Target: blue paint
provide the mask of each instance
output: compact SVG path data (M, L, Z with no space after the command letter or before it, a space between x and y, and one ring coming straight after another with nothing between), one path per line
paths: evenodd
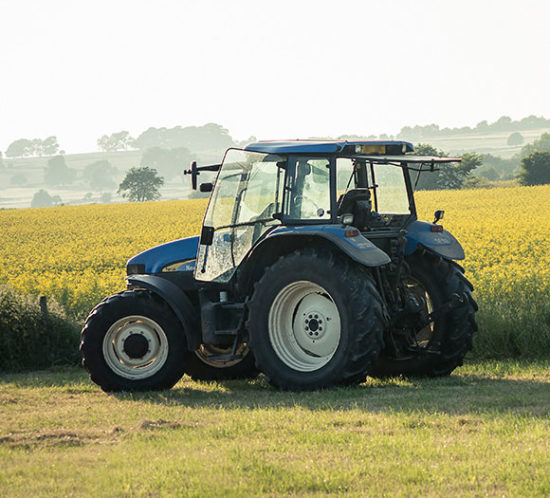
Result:
M272 154L331 154L341 152L345 146L363 145L390 146L406 146L406 152L411 152L415 149L411 143L402 141L321 141L295 140L293 141L264 141L248 144L243 150Z
M200 237L197 235L166 243L147 250L140 253L128 260L127 264L141 264L145 265L145 273L150 274L159 272L166 266L181 261L186 261L186 263L177 269L183 271L193 270Z
M446 230L439 232L432 232L430 227L434 224L423 221L413 221L407 228L405 254L408 255L416 251L419 245L426 247L446 258L460 260L465 258L464 250L456 238L451 233Z

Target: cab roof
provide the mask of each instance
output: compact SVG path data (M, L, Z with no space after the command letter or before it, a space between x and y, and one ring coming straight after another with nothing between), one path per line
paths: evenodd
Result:
M320 154L347 153L394 154L402 154L406 152L414 152L414 147L410 142L398 141L363 141L329 140L322 141L314 140L290 140L286 141L260 141L246 145L243 150L271 154Z

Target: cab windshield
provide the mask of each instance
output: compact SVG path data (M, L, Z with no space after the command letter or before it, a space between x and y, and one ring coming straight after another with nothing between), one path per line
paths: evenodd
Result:
M212 244L208 246L201 244L194 276L199 280L226 282L230 279L235 269L261 235L272 226L281 223L279 217L274 218L275 214L280 213L284 186L284 159L277 155L265 154L232 149L227 153L217 178L204 221L204 226L211 227L214 231Z

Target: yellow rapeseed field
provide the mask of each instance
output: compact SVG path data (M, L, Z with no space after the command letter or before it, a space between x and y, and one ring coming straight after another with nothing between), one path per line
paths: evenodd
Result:
M480 304L480 329L476 344L479 350L496 355L550 353L550 186L427 192L418 192L417 199L420 219L431 220L435 209L445 209L444 227L452 232L465 247L467 258L462 264L476 287L475 296ZM0 211L0 284L9 284L18 291L54 296L80 319L103 297L124 287L125 263L129 257L152 246L199 232L206 201L201 200L114 204Z

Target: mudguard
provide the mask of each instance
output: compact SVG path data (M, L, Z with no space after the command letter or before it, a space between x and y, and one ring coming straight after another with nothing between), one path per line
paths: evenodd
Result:
M183 271L193 269L198 247L200 237L197 235L166 243L152 248L142 252L131 258L127 263L127 267L135 268L137 271L129 271L128 273L152 274L160 272L165 266L179 262L183 264L177 269Z
M390 263L391 259L388 255L359 233L354 236L346 236L346 231L355 229L346 226L332 225L288 226L277 228L269 233L264 240L264 242L276 237L283 236L316 236L321 237L333 243L353 260L367 267L375 267Z
M464 250L456 238L449 232L445 230L438 232L431 232L432 223L421 221L413 221L407 228L405 253L408 255L416 251L419 245L420 245L447 259L460 260L465 258Z
M193 351L199 347L201 342L201 332L199 320L199 314L192 304L189 298L178 286L159 275L131 275L127 277L127 281L130 285L147 289L161 297L172 309L182 324L186 339L188 350Z

